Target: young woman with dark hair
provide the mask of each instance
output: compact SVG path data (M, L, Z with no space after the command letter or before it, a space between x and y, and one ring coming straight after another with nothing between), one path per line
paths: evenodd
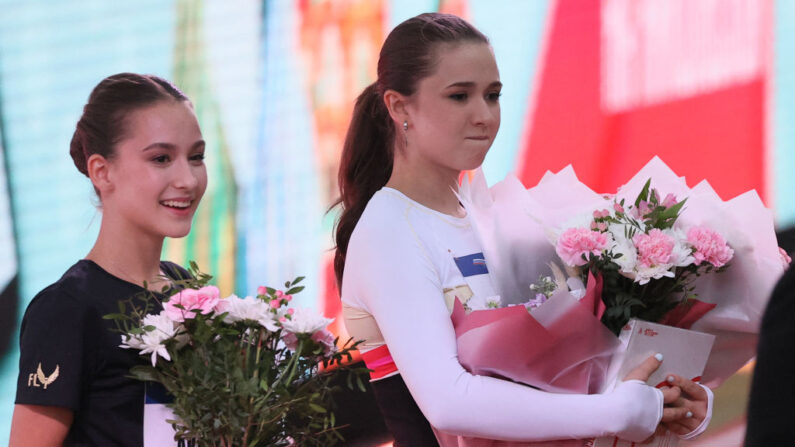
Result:
M707 392L678 378L670 389L658 390L643 383L661 362L653 356L633 371L615 391L604 395L565 395L548 393L505 380L468 374L457 361L456 339L449 313L453 299L495 295L485 264L471 259L483 259L482 250L456 194L460 172L480 166L499 128L501 83L494 55L486 37L467 22L453 15L423 14L399 24L388 36L380 52L377 81L365 89L357 100L343 150L339 177L342 211L336 230L335 272L340 283L344 317L351 336L365 341L360 347L371 374L373 390L398 446L463 445L468 437L510 441L570 440L573 445L583 445L581 439L611 434L638 442L653 434L662 420L669 429L685 434L697 428L708 416ZM679 394L684 386L695 395Z
M178 279L188 273L174 264L159 261L164 237L183 237L189 232L193 215L206 188L207 178L204 162L204 141L191 103L185 95L169 82L156 76L122 73L105 78L92 91L72 138L70 153L78 170L90 179L101 203L102 219L98 238L87 256L69 268L60 279L40 292L29 304L22 323L20 339L20 369L10 442L11 446L109 445L140 447L143 442L144 383L128 377L130 368L141 360L137 352L120 348L120 334L111 331L115 324L102 316L118 311L117 301L144 291L144 282L161 291L167 278Z

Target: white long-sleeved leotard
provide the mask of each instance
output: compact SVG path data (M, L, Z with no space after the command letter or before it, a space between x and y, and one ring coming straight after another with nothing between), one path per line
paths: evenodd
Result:
M369 202L351 237L347 252L342 285L343 306L359 313L359 321L350 321L351 312L346 313L346 325L354 338L367 338L363 350L372 349L385 342L402 377L420 409L435 429L457 435L512 441L538 441L558 439L582 439L605 435L616 435L626 439L640 441L653 433L662 416L663 400L661 391L637 381L625 382L614 391L604 395L574 395L549 393L504 380L470 374L458 363L456 338L443 292L469 286L474 296L493 294L477 240L467 219L449 216L420 205L396 190L386 187L378 191ZM362 331L361 315L371 315L377 326L374 331ZM474 264L468 270L457 265L456 260Z

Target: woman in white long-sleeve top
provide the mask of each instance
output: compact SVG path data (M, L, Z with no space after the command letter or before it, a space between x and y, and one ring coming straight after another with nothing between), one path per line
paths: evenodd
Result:
M354 338L366 340L360 350L372 371L372 386L397 445L458 445L461 436L511 441L577 440L610 434L638 442L652 435L662 421L670 429L683 434L697 428L708 414L706 392L698 388L692 395L680 393L680 385L663 391L642 383L661 363L652 356L613 392L603 395L568 395L548 393L502 379L471 375L457 361L456 339L448 311L454 296L463 300L494 295L485 258L456 194L460 172L480 166L499 129L501 84L494 55L486 37L463 19L447 14L422 14L398 25L385 40L378 63L378 79L358 97L344 147L339 176L342 210L336 233L337 249L335 263L347 328Z

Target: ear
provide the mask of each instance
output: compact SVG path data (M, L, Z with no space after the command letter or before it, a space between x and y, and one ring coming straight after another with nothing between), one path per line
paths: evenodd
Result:
M408 97L394 90L386 90L383 96L383 100L391 118L396 124L396 128L400 128L405 121L409 121L409 115L407 109Z
M112 190L114 188L110 178L110 167L109 162L106 158L99 154L92 154L87 161L87 171L90 179L95 187L101 195Z

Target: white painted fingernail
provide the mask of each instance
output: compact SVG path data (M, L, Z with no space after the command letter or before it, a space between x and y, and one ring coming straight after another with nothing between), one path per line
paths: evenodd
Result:
M663 360L663 355L662 353L658 353L653 356L660 362L664 361Z
M686 414L686 418L691 418L693 415L694 414L690 411L689 410Z
M666 379L667 382L669 383L673 383L675 379L673 376L668 376Z

